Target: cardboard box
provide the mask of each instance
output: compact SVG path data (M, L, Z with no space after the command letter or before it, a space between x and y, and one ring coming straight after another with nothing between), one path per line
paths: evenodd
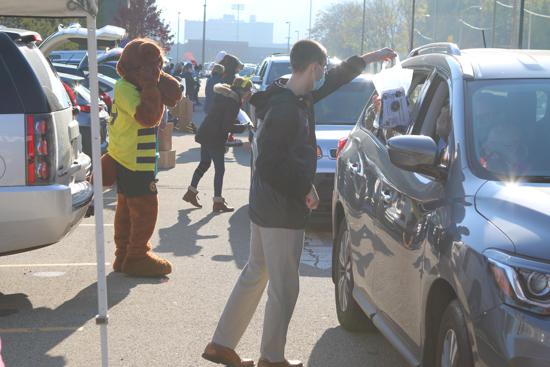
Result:
M190 124L192 120L193 114L193 105L192 101L185 97L178 102L176 106L170 109L171 114L178 119L178 128L182 129Z
M172 149L172 139L173 127L173 123L168 123L160 126L159 131L159 151L171 151Z
M175 167L176 165L176 152L175 150L172 150L168 151L159 151L159 159L158 163L159 169L170 169Z

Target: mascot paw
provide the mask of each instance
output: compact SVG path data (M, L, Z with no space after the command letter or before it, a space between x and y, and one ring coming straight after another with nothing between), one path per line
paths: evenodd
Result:
M172 266L170 262L159 257L151 252L149 252L143 257L135 258L131 257L127 257L122 265L122 272L130 276L141 277L161 277L171 273L172 271Z
M163 72L160 77L158 85L161 95L163 104L170 107L174 107L182 98L182 91L180 87L180 83L172 76L168 74Z

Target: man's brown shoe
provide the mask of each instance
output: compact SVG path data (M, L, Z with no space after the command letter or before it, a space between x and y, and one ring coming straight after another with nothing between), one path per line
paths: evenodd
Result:
M202 354L202 358L214 363L221 364L225 365L229 367L254 367L255 365L254 361L250 359L241 359L235 351L231 349L214 343L209 343L205 349L204 353Z
M286 360L283 362L270 362L264 359L260 359L258 363L258 367L303 367L303 363L299 361L293 360Z
M198 191L194 188L190 186L187 191L183 197L183 200L189 203L198 208L202 208L202 205L199 203L198 198Z

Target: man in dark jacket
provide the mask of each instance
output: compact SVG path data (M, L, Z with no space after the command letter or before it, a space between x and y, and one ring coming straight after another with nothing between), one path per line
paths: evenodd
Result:
M257 93L251 101L263 122L258 130L257 141L258 152L250 193L251 242L250 257L231 295L220 320L212 341L207 347L203 356L207 359L234 366L250 366L252 362L241 360L234 350L253 315L268 281L269 285L262 340L259 367L302 367L302 362L285 360L284 352L287 332L297 298L299 287L299 266L303 244L305 224L310 211L319 204L312 184L316 168L316 146L313 104L352 80L363 71L367 63L395 58L396 54L391 49L384 49L358 57L353 57L326 73L327 58L326 51L319 43L304 39L293 46L290 57L293 74L286 84L281 81L275 82L265 93Z

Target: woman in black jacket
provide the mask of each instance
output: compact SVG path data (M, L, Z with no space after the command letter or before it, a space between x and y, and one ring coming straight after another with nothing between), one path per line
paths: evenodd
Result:
M218 84L214 86L214 98L211 109L198 130L195 139L201 146L201 161L194 173L191 184L182 200L190 203L196 207L202 208L197 196L198 192L197 187L200 180L209 168L213 160L215 169L214 188L214 197L213 212L231 212L235 209L228 206L222 195L223 180L225 169L224 158L226 141L229 133L233 132L237 133L241 131L244 125L235 124L242 104L251 97L252 84L250 80L238 77L231 84Z

